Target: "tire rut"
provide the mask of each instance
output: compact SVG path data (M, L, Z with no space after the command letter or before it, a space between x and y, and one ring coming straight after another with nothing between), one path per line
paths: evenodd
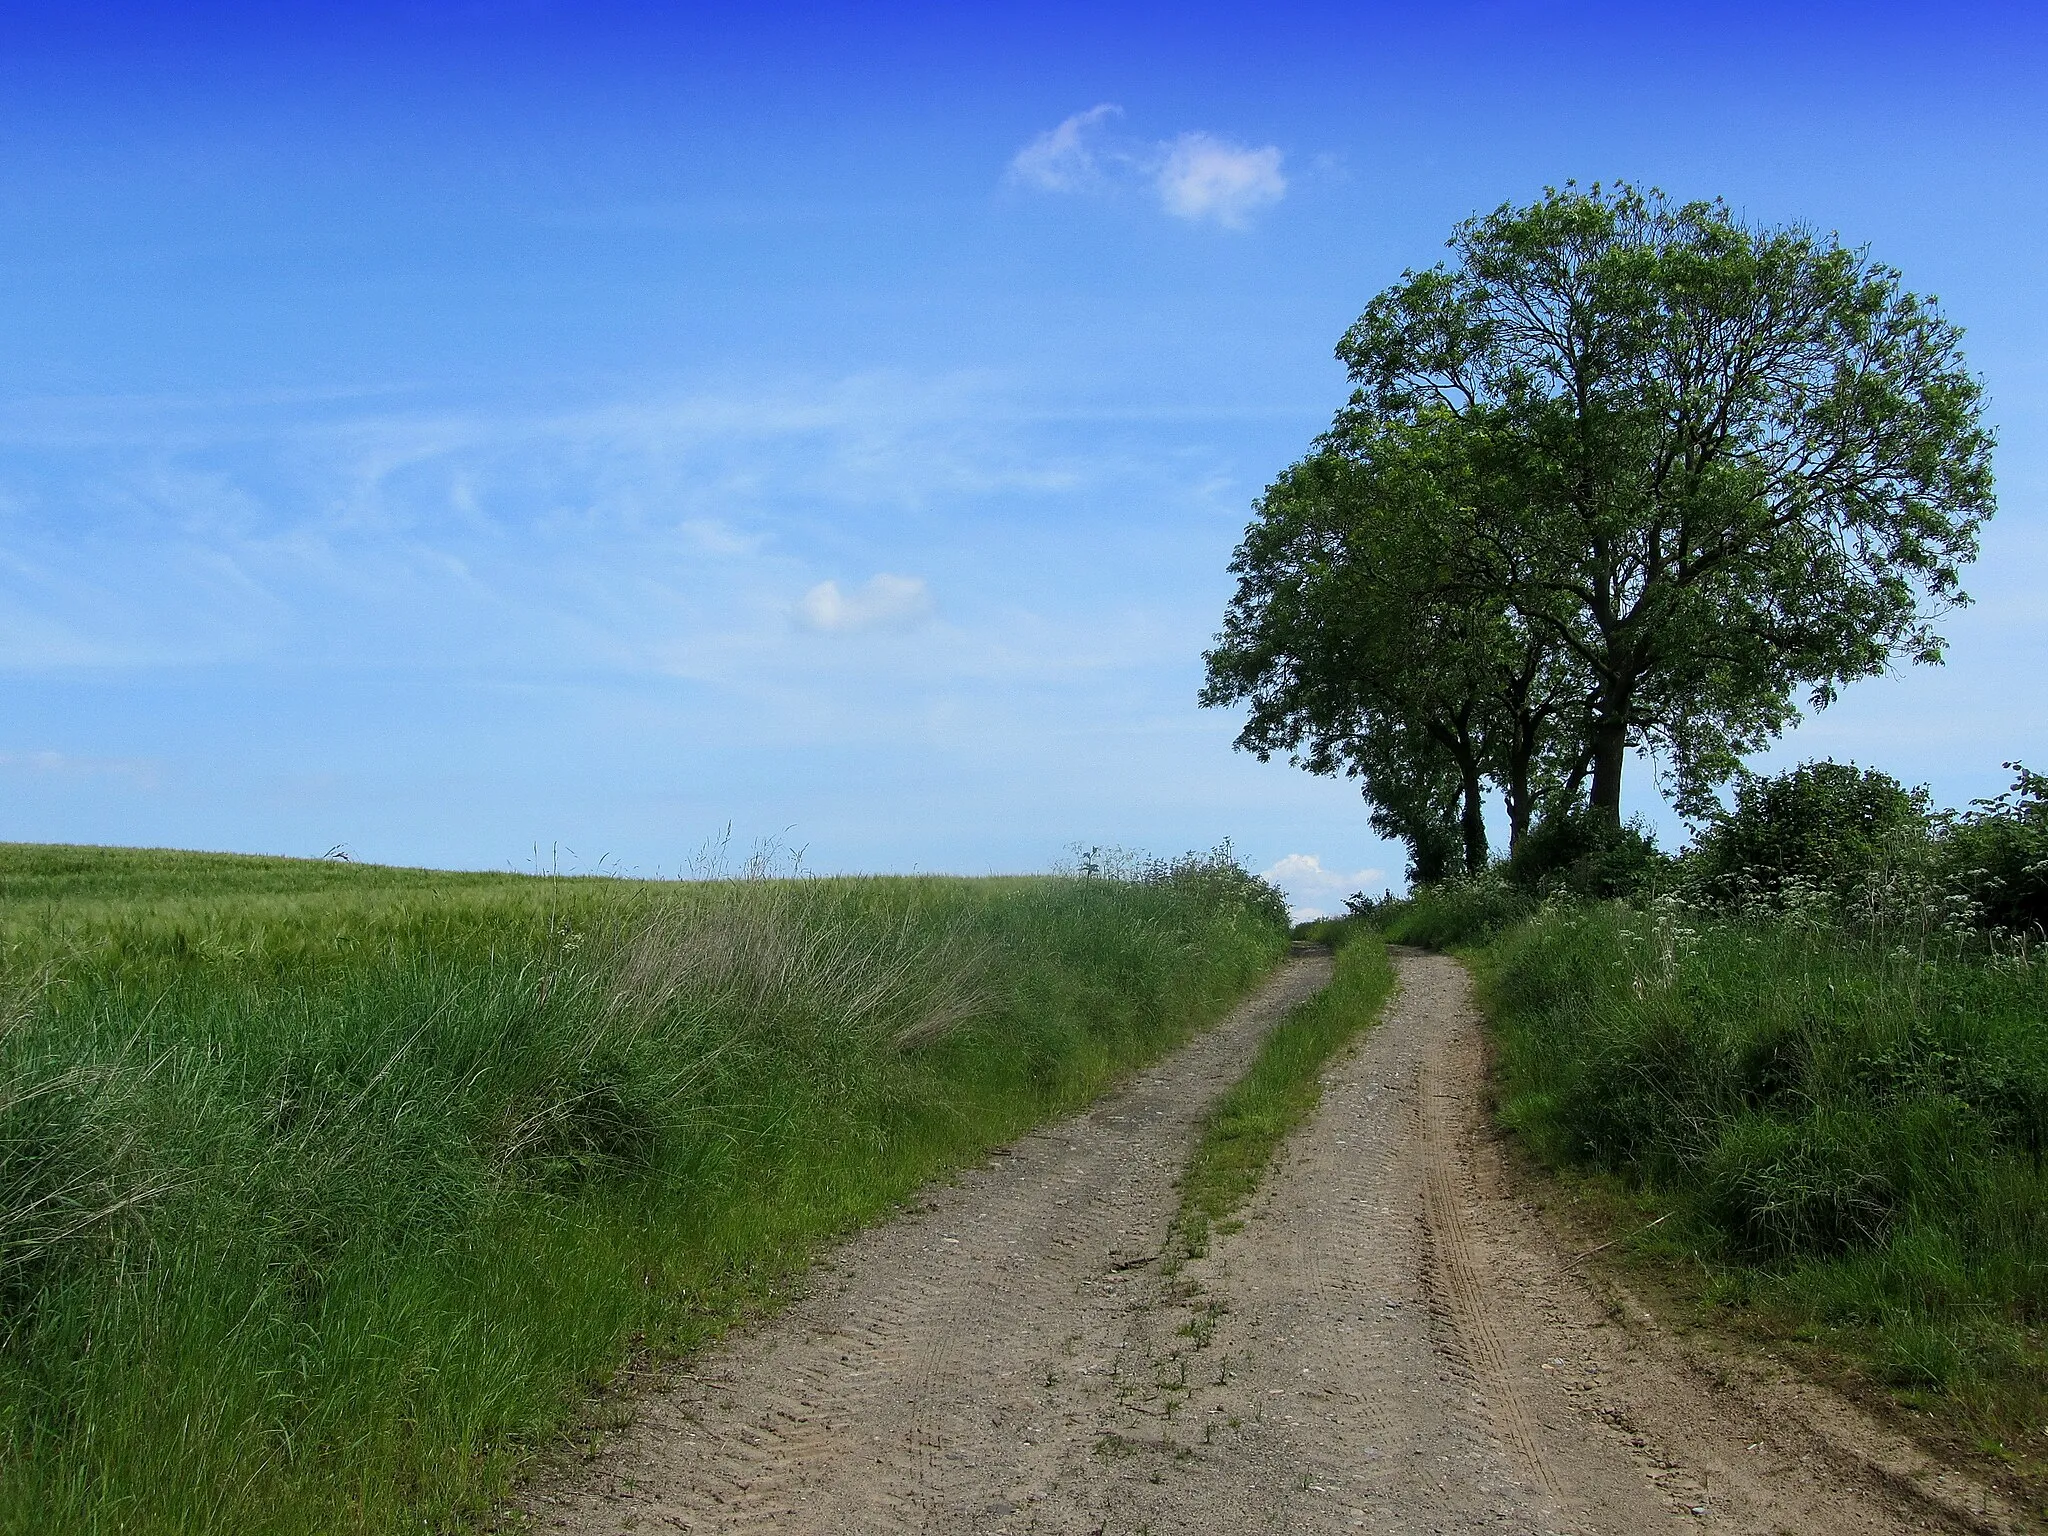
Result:
M1661 1531L1882 1536L1925 1530L2019 1531L2022 1525L1989 1494L1928 1465L1810 1383L1701 1360L1573 1266L1541 1219L1515 1198L1483 1108L1484 1043L1464 970L1445 957L1402 954L1400 991L1355 1051L1325 1070L1321 1110L1289 1142L1235 1229L1177 1270L1157 1262L1177 1200L1175 1185L1203 1111L1244 1071L1269 1026L1328 977L1327 959L1297 960L1234 1016L1076 1118L1030 1137L904 1219L849 1240L819 1272L812 1293L773 1321L712 1351L673 1391L651 1394L591 1475L530 1491L524 1509L540 1525L579 1532L1010 1533L1492 1532L1624 1536Z
M691 1374L641 1402L638 1422L603 1450L592 1475L533 1488L524 1502L527 1517L549 1528L603 1533L656 1526L691 1532L851 1532L972 1530L1028 1506L1098 1397L1112 1393L1131 1310L1151 1305L1158 1282L1143 1257L1161 1252L1176 1204L1175 1183L1205 1108L1242 1075L1271 1025L1328 980L1328 956L1297 957L1225 1021L1072 1119L1033 1135L952 1186L930 1190L910 1217L850 1238L819 1271L809 1294L771 1322L712 1351Z
M1422 1219L1431 1262L1424 1278L1434 1306L1456 1342L1455 1349L1468 1368L1496 1435L1511 1449L1530 1480L1555 1502L1565 1496L1542 1448L1540 1433L1509 1368L1507 1348L1495 1320L1499 1312L1486 1277L1488 1271L1479 1240L1464 1212L1466 1171L1458 1154L1458 1106L1443 1087L1440 1043L1424 1061L1415 1098L1416 1138L1421 1169Z

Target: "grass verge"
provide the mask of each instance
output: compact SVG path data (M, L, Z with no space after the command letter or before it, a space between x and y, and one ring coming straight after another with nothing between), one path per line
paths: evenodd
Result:
M0 847L0 1531L300 1535L457 1529L486 1515L520 1467L630 1355L681 1352L782 1295L823 1241L886 1212L927 1180L1086 1100L1226 1010L1278 959L1286 937L1258 890L1220 865L1154 871L1146 879L852 879L668 884L421 872L145 851Z
M1201 1138L1182 1180L1182 1200L1174 1231L1183 1257L1205 1253L1212 1229L1234 1230L1230 1219L1255 1190L1284 1138L1312 1114L1321 1099L1320 1071L1376 1019L1395 985L1395 975L1383 940L1371 929L1351 922L1314 925L1307 937L1336 947L1335 975L1327 988L1301 1003L1268 1035L1247 1074L1223 1097L1204 1122Z
M1508 931L1474 956L1496 1029L1500 1117L1535 1158L1573 1179L1583 1210L1605 1210L1635 1262L1655 1268L1723 1324L1812 1351L1813 1364L1890 1396L1931 1440L2000 1468L2039 1512L2048 1490L2048 999L2041 970L1886 953L1840 934L1778 922L1681 921L1612 905L1554 909Z

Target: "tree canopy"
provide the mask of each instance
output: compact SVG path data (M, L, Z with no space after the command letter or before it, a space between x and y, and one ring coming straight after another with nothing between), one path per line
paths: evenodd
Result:
M1753 228L1719 202L1671 203L1655 192L1567 188L1459 225L1448 262L1404 277L1373 300L1337 346L1355 389L1328 432L1265 493L1231 567L1240 581L1208 663L1205 704L1250 703L1240 747L1360 777L1382 829L1415 840L1456 806L1467 867L1484 860L1483 784L1501 789L1516 842L1536 815L1585 803L1616 827L1627 749L1646 749L1668 766L1680 809L1697 814L1741 761L1798 716L1797 694L1815 707L1896 659L1939 660L1938 614L1966 600L1958 578L1995 503L1980 384L1966 371L1957 328L1870 255L1801 227Z

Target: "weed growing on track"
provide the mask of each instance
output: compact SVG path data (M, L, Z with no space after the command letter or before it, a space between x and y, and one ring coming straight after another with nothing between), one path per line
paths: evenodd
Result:
M1396 984L1384 941L1371 928L1351 921L1313 925L1307 937L1336 946L1336 969L1329 987L1295 1007L1265 1040L1249 1071L1220 1101L1205 1120L1200 1141L1182 1181L1182 1202L1175 1229L1180 1251L1190 1256L1205 1252L1212 1227L1225 1222L1255 1190L1283 1139L1314 1112L1320 1100L1321 1069L1376 1019Z
M887 1210L926 1180L1088 1097L1224 1010L1270 967L1285 942L1264 889L1209 860L1150 867L1141 879L853 879L673 884L449 874L139 851L1 847L0 865L0 1530L298 1534L441 1529L484 1514L519 1465L630 1352L683 1350L781 1292L821 1241Z
M1908 1402L1960 1424L1984 1452L2041 1471L2048 1454L2048 1000L2048 968L1961 956L1935 960L1780 919L1736 922L1607 904L1553 909L1503 935L1478 957L1500 1038L1501 1116L1545 1160L1616 1176L1676 1214L1657 1234L1659 1252L1708 1270L1710 1294L1849 1353Z

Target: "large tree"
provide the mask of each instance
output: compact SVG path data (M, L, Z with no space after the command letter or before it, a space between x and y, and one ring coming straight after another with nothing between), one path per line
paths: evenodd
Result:
M1461 423L1445 418L1386 428L1367 441L1354 432L1341 452L1330 446L1286 470L1266 492L1232 566L1240 581L1216 647L1209 654L1205 704L1250 703L1240 745L1263 756L1282 750L1313 771L1361 778L1377 830L1407 841L1416 877L1442 873L1448 846L1461 847L1466 870L1484 867L1488 854L1483 791L1490 780L1506 790L1512 844L1518 844L1544 788L1566 780L1557 760L1578 750L1585 732L1571 729L1586 687L1583 671L1549 633L1528 625L1504 599L1498 576L1456 542L1458 519L1446 498L1471 498L1474 471Z
M1449 262L1405 278L1375 299L1338 346L1356 390L1325 445L1371 472L1389 435L1456 426L1464 463L1456 480L1414 497L1412 463L1382 490L1411 498L1412 516L1436 521L1473 582L1494 585L1519 626L1564 648L1592 682L1584 741L1593 807L1618 825L1623 762L1630 744L1662 752L1674 768L1681 806L1696 806L1740 761L1795 717L1799 689L1818 707L1845 681L1879 672L1897 655L1935 662L1943 644L1930 625L1944 606L1965 601L1957 576L1995 502L1980 387L1963 366L1958 331L1892 270L1809 229L1749 227L1718 202L1673 205L1654 192L1563 189L1459 226ZM1380 668L1386 661L1363 649L1319 666Z

